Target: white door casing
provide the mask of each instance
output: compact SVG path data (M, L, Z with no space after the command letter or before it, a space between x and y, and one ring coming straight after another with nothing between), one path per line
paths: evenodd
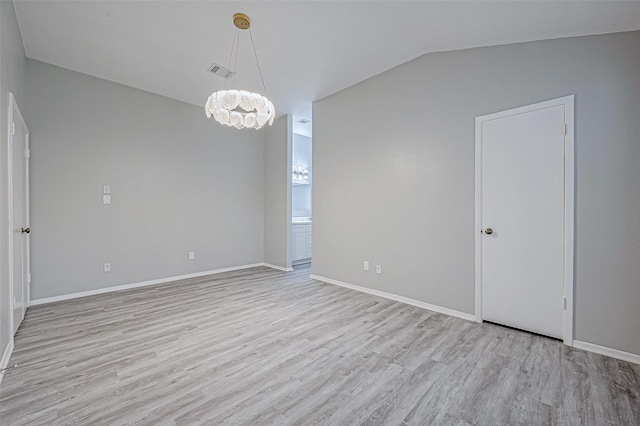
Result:
M9 194L8 211L9 275L10 286L9 291L10 298L9 303L11 307L10 324L11 336L16 332L24 316L30 300L30 233L22 231L30 228L29 205L29 131L13 95L9 93L8 122L8 146L7 165Z
M476 318L480 323L483 319L563 339L570 346L573 342L573 272L574 146L574 95L483 116L476 118ZM488 228L493 229L491 234L483 233Z

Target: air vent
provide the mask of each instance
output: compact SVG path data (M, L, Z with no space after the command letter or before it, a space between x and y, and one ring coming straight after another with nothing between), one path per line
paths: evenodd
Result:
M219 77L226 79L233 77L235 73L227 68L215 63L213 63L208 69L208 71Z
M310 120L306 119L301 119L297 121L298 123L303 124L307 124L311 122Z

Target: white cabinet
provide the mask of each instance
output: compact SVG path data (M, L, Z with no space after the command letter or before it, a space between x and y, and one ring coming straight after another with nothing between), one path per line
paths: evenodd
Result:
M312 237L312 226L313 225L310 224L306 225L306 256L307 258L311 258Z
M304 231L303 232L293 233L293 261L298 260L306 258L306 235Z
M312 236L312 224L292 224L292 234L293 262L310 258L311 258Z

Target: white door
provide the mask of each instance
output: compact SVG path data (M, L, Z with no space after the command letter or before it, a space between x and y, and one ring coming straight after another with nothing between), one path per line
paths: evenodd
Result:
M481 163L480 184L480 211L481 305L482 319L557 338L564 338L565 280L565 168L566 105L547 102L502 113L491 119L483 120L479 126Z
M30 260L29 255L29 182L28 178L29 168L29 155L28 130L14 99L10 95L9 118L9 143L10 199L10 235L9 240L11 247L11 267L9 271L11 283L12 321L12 332L15 333L24 317L29 301Z

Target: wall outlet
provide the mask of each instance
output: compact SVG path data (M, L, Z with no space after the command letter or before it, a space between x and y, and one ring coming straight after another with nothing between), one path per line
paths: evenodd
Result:
M381 274L382 273L382 269L381 265L376 265L376 272L377 274Z
M104 263L103 271L106 272L111 272L111 264L109 263Z
M364 261L363 270L365 271L369 271L369 261Z
M190 251L188 254L188 259L190 260L194 260L195 258L195 253L194 251Z

